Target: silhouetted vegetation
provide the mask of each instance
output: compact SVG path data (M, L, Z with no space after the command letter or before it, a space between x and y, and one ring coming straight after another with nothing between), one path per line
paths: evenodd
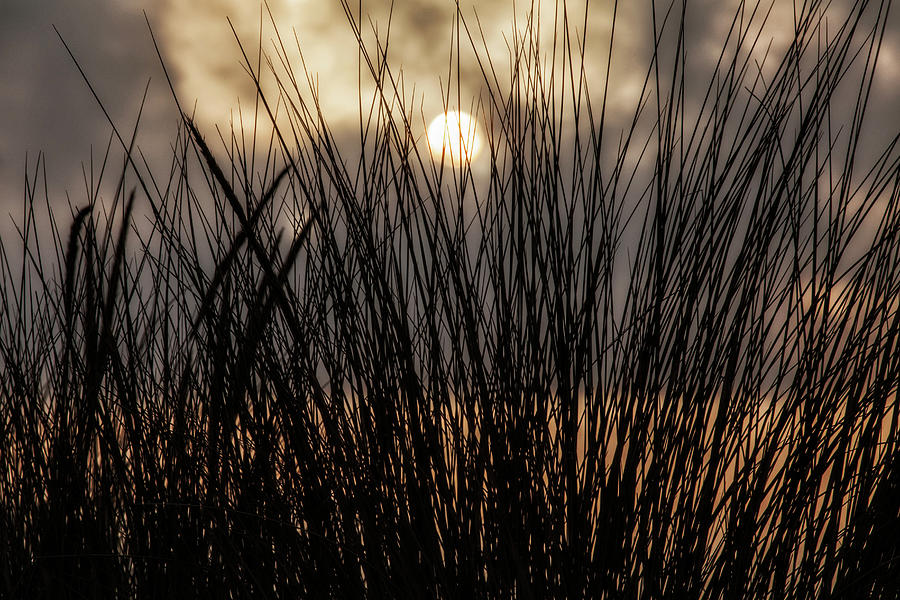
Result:
M112 205L100 202L101 168L69 223L54 229L56 263L37 245L34 214L45 201L29 183L21 240L3 240L0 336L0 596L12 598L896 598L900 583L900 463L897 432L900 316L900 155L895 140L868 162L860 158L869 93L890 2L853 1L843 22L825 21L825 4L812 0L798 8L794 39L784 56L767 55L759 29L769 5L741 5L707 90L685 89L690 47L681 2L653 8L656 38L633 119L620 132L610 120L606 85L588 87L577 26L584 15L566 15L552 48L539 46L530 20L510 46L510 78L499 77L500 57L481 56L485 94L473 108L486 130L485 173L433 161L382 46L366 43L353 7L344 6L360 41L361 59L383 94L361 111L358 146L348 150L329 129L299 67L279 98L260 98L260 119L287 109L291 123L268 139L205 141L185 109L167 173L150 173L127 132L120 132L125 161ZM479 25L459 16L456 47L478 47ZM139 206L151 215L150 225L131 217ZM461 104L449 81L447 106Z

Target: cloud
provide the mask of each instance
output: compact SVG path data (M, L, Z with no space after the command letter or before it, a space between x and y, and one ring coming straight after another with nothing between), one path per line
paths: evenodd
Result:
M336 129L357 127L360 99L365 107L375 94L375 86L365 69L360 78L358 45L340 2L304 2L296 0L270 0L268 5L283 42L283 48L273 40L275 33L268 14L262 14L259 3L242 0L165 0L160 16L167 60L172 65L181 99L192 108L196 100L197 119L208 133L216 124L228 130L240 107L247 129L252 129L255 87L242 64L235 33L255 63L259 46L276 66L275 71L285 78L282 58L300 81L289 97L311 102L312 95L302 76L305 63L329 125ZM455 84L456 72L450 70L450 55L454 50L455 3L442 0L426 0L393 4L387 0L363 1L360 14L355 14L369 52L376 53L375 30L382 43L388 38L389 65L395 78L402 77L406 109L422 107L425 122L442 109L449 75ZM508 91L510 46L516 28L524 36L528 3L469 1L460 2L460 9L483 59L490 57ZM592 83L598 84L606 74L606 49L611 27L611 7L593 3L584 19L585 1L567 2L568 18L580 32L587 23L589 44L585 66ZM464 110L485 96L483 69L472 52L466 31L460 32L459 79L459 102ZM641 38L634 31L635 10L622 10L624 26L619 45L623 53L622 67L630 67ZM552 45L555 4L547 1L541 7L540 41L546 51ZM269 99L278 98L277 87L270 76L261 86ZM617 97L634 86L632 81L616 90ZM624 68L620 74L623 80L636 70Z
M89 162L92 146L96 161L105 149L111 131L107 122L51 26L56 25L89 76L114 120L127 132L131 132L148 76L157 80L144 113L144 141L147 147L168 148L167 136L174 130L171 112L143 16L136 4L111 0L43 0L39 3L14 0L8 6L5 2L0 23L0 207L5 233L8 229L8 212L18 219L23 195L25 158L32 167L39 152L46 157L51 205L61 207L67 204L65 192L70 191L73 204L86 201L81 164Z
M225 17L230 17L242 42L254 52L259 45L262 4L253 0L6 0L0 27L0 207L3 213L20 204L25 154L47 153L52 196L59 204L65 188L82 197L81 163L88 160L90 148L105 148L110 128L50 26L55 23L71 45L117 122L130 129L148 76L154 77L141 142L147 156L168 161L170 144L177 120L140 10L146 8L161 42L164 57L174 77L177 91L186 108L197 106L199 120L209 135L215 123L227 129L239 103L246 116L252 113L256 90L241 64L239 51ZM269 0L269 5L283 37L291 69L300 76L298 42L331 127L343 139L349 139L358 122L359 99L370 100L375 88L365 73L359 87L357 44L338 0ZM412 107L421 128L442 108L442 82L446 85L456 7L445 0L393 3L389 58L396 76L402 72L407 109ZM652 27L645 2L620 3L608 109L625 117L631 112L648 65ZM509 46L516 28L521 34L530 2L502 0L462 0L460 7L484 58L490 56L502 85L509 86ZM694 0L688 12L689 93L701 94L739 0ZM610 33L610 3L593 1L584 20L585 0L566 2L567 15L577 32L587 27L584 67L596 103L606 75L606 51ZM869 121L872 125L871 147L876 148L898 127L896 77L900 21L893 19L893 29L888 31ZM472 53L465 50L460 58L460 98L463 105L486 94L482 70ZM391 5L390 0L363 1L363 35L372 49L374 25L384 39ZM784 51L783 37L792 24L791 3L776 1L764 35L774 39L773 52ZM552 41L555 2L541 3L541 42L546 50ZM265 53L277 64L279 55L271 41L274 33L266 15L262 35ZM308 101L311 95L300 80L301 95ZM270 79L264 86L270 93L275 87ZM469 46L463 31L461 46Z

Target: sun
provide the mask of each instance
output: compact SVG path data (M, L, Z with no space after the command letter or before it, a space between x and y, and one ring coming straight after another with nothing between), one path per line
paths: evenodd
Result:
M475 119L467 113L459 111L449 111L439 115L432 120L427 130L427 137L430 150L435 160L448 160L456 165L460 165L471 162L481 150L482 142L479 128Z

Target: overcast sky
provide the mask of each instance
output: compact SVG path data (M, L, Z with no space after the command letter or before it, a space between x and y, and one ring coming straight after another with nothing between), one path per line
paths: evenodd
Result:
M39 151L46 154L51 205L65 207L67 190L76 204L83 203L82 165L105 148L111 129L51 26L56 25L83 66L116 124L130 132L148 79L151 83L138 143L150 160L164 166L178 119L144 20L144 10L152 23L183 104L197 107L197 118L208 135L215 123L227 128L241 98L243 107L252 101L252 84L241 66L238 51L226 17L230 17L240 38L255 50L259 35L261 5L254 0L0 0L0 235L9 235L9 216L20 219L26 158L32 166ZM354 128L360 91L357 82L357 49L338 0L269 0L273 15L286 40L289 61L297 61L295 31L310 70L318 75L319 93L333 129ZM455 3L451 0L397 1L391 25L391 62L402 69L409 90L415 84L415 102L427 118L440 109L440 80L446 76ZM620 10L616 82L611 102L624 110L629 106L649 50L650 24L645 2L626 2ZM884 45L872 112L874 148L900 127L900 12L895 11ZM692 5L689 38L690 58L700 74L718 53L737 0L696 0ZM506 66L506 43L513 29L513 2L482 0L476 4L488 51ZM596 49L586 67L593 84L599 84L606 68L603 50L608 40L610 3L594 1L588 10L588 38ZM777 52L789 38L792 9L790 0L777 0L768 33ZM461 60L461 96L477 97L482 83L476 63L467 55ZM380 28L386 27L388 0L368 0L364 5ZM270 26L263 29L264 47L273 57ZM584 0L569 1L571 14L584 12ZM470 20L475 2L469 0L461 5ZM364 84L363 97L371 91ZM547 26L543 36L553 34Z

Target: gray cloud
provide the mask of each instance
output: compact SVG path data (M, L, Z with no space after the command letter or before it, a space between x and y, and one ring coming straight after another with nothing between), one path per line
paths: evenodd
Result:
M146 9L163 45L164 56L174 75L178 94L189 108L195 100L208 133L215 122L226 127L240 97L245 111L251 106L255 88L240 64L237 48L225 17L231 17L240 38L254 51L259 38L260 3L244 0L6 0L0 12L0 214L19 210L25 154L47 153L53 203L64 203L64 189L72 191L76 200L82 198L81 163L89 159L89 147L104 148L110 129L50 26L56 23L84 66L117 123L130 130L148 76L154 79L140 142L146 154L162 162L168 160L168 146L177 121L140 9ZM357 48L339 2L320 0L269 0L272 11L284 37L293 66L298 65L293 30L318 84L324 109L334 128L352 130L358 117ZM395 3L390 42L391 64L397 72L402 68L408 100L415 84L417 106L421 100L426 121L440 109L441 81L446 79L456 2L442 0ZM645 3L620 3L610 102L613 111L629 114L647 65L651 29ZM697 94L707 79L738 0L694 0L689 13L690 91ZM877 148L900 127L896 106L900 105L900 22L895 18L885 41L872 109L870 147ZM463 14L474 29L476 9L483 28L484 42L503 82L508 82L507 44L512 36L514 14L521 30L527 1L514 13L511 1L461 1ZM589 83L599 89L605 76L610 3L596 1L589 4L586 67ZM483 75L470 52L464 52L460 62L462 102L484 93ZM783 50L785 32L790 33L792 2L777 0L764 37L774 37L773 51ZM366 0L362 6L383 34L386 30L389 0ZM544 2L543 43L550 41L553 2ZM571 21L578 24L586 0L569 0L568 8ZM264 49L277 61L270 39L273 32L267 24L263 32ZM9 219L3 218L0 227L6 236ZM372 93L371 83L361 91L364 97Z
M260 14L258 4L241 0L196 0L190 3L166 0L160 15L167 52L177 78L179 91L187 103L197 100L198 119L209 131L215 123L227 127L238 103L245 108L253 105L255 88L242 67L233 34L224 17L229 17L240 40L255 54L259 44ZM340 3L305 0L270 0L269 6L282 37L292 71L300 75L300 52L313 77L318 78L318 95L332 127L352 126L357 122L359 97L365 102L374 95L374 85L364 72L361 87L358 78L358 47ZM425 121L439 111L448 76L457 4L443 0L422 0L392 5L388 0L368 0L362 3L362 33L370 50L375 50L373 26L384 40L390 22L389 63L395 76L403 75L406 105L423 106ZM522 3L514 10L511 1L461 1L461 12L469 26L482 58L489 56L498 70L501 86L509 83L509 48L516 28L523 35L529 3ZM587 26L590 45L585 65L594 84L606 74L606 52L612 11L607 3L593 3L588 10ZM640 12L630 9L620 11L624 31L616 45L624 58L617 61L619 86L612 92L623 106L634 86L631 75L638 72L632 67L642 41L635 24ZM484 77L463 31L458 59L460 82L460 103L465 106L484 95ZM541 12L541 41L547 49L552 41L555 6L547 1ZM280 51L271 42L274 32L266 15L263 25L263 50L277 64ZM581 28L586 1L572 0L568 4L569 18ZM275 84L262 85L268 96L277 96ZM308 102L310 95L301 83L301 94Z
M126 133L132 130L148 77L155 79L143 116L141 142L148 154L162 156L174 127L173 112L138 3L109 0L44 0L37 2L14 0L3 4L0 20L0 159L0 234L5 240L15 235L11 220L21 222L26 156L31 177L39 153L43 153L47 168L49 200L53 211L66 211L67 191L75 205L86 201L82 164L90 163L92 148L97 171L112 130L51 26L55 25L72 49L117 125ZM116 182L122 152L115 142L106 181L110 187Z

